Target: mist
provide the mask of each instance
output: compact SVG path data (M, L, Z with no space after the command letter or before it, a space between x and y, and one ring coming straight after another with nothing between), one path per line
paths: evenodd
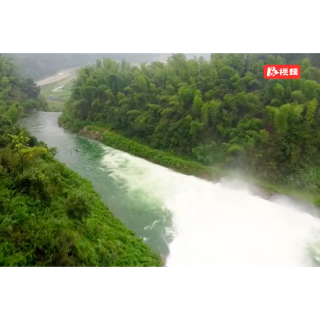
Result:
M173 53L57 53L59 54L51 53L32 53L34 54L26 53L27 54L19 53L11 53L3 55L11 57L18 68L22 76L38 81L45 77L53 75L58 72L67 69L79 67L96 63L97 59L109 58L121 62L123 59L132 64L149 63L155 61L159 61L163 62L169 58ZM206 53L187 53L186 56L189 59L202 56L209 60L210 54Z

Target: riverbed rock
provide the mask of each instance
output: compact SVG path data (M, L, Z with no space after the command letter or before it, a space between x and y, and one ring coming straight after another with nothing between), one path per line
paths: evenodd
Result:
M87 127L82 128L79 132L79 134L80 134L90 139L101 141L102 139L102 134L99 132L93 130L89 130Z

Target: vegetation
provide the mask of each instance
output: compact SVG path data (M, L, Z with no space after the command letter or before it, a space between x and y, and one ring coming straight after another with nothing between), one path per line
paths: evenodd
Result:
M107 128L103 128L101 124L99 126L90 124L89 122L80 121L76 121L70 117L66 117L66 113L61 117L59 119L59 124L65 128L78 133L80 129L85 128L88 136L91 137L90 133L99 133L99 140L109 146L118 149L122 150L136 156L138 156L160 165L170 168L182 173L199 176L212 180L218 178L220 175L220 171L216 168L206 166L185 157L178 157L171 153L160 150L153 149L136 141L124 137L114 132L109 131ZM81 133L85 133L83 129Z
M0 56L0 213L0 266L160 266L162 262L159 256L151 253L149 248L117 219L110 212L104 205L97 194L93 189L90 182L80 177L54 158L55 150L48 147L15 124L19 117L33 108L40 109L45 107L45 102L39 97L39 89L32 81L19 78L12 63L6 57Z
M103 54L73 53L47 54L49 53L17 53L13 54L3 54L6 56L11 58L14 64L18 66L18 70L22 76L35 80L39 80L46 77L54 74L62 70L78 67L95 63L97 59L110 58L114 60L120 61L124 59L131 63L151 62L158 58L161 54L160 53L146 54L133 54L123 53L113 54L107 53ZM292 64L299 63L302 58L309 58L312 65L318 68L320 67L320 54L273 54L276 55L285 56L287 62ZM190 53L185 55L189 58L201 55L206 57L210 55L206 54L194 54ZM257 56L267 59L267 54L260 54Z
M301 63L302 77L297 80L266 80L263 76L263 68L265 64L285 64L286 57L290 63L297 62L297 57L290 55L212 54L209 61L201 57L188 60L183 54L174 54L166 63L154 62L149 65L142 63L140 68L132 66L127 62L118 63L110 59L98 60L95 66L81 68L73 87L71 98L68 102L62 119L73 118L75 123L79 120L88 123L96 123L148 145L153 148L191 159L205 166L218 166L224 169L239 169L267 182L315 192L319 192L320 170L319 162L320 122L319 104L320 84L320 71L312 66L309 59L302 59ZM106 140L108 144L116 138ZM135 148L128 145L123 149Z
M295 53L289 53L291 54L285 53L287 54L270 54L274 56L279 56L284 58L287 64L301 64L302 60L305 59L309 59L309 60L314 67L319 68L320 68L320 54L318 53L305 54ZM257 56L261 59L266 60L268 59L268 55L271 55L269 54L258 54Z
M45 99L48 105L48 107L46 111L52 111L61 112L63 109L64 105L71 95L71 89L75 75L70 75L70 76L59 81L45 85L41 86L41 93ZM57 91L52 91L57 88L59 87L63 87L61 89ZM53 96L53 99L50 99L50 96Z
M98 140L109 146L143 158L160 165L165 166L179 172L189 175L194 175L201 178L212 181L218 181L222 176L225 178L234 178L234 176L239 176L239 172L223 170L216 166L208 166L181 156L177 156L165 151L153 149L134 139L129 139L121 135L111 131L102 123L92 123L74 118L65 111L59 119L59 125L74 132L82 134L90 138ZM304 190L300 188L283 186L250 176L244 177L242 174L241 178L246 180L247 182L252 183L260 188L264 191L265 196L269 196L275 194L281 194L286 195L298 200L307 201L313 203L320 207L320 196L317 190L312 191Z

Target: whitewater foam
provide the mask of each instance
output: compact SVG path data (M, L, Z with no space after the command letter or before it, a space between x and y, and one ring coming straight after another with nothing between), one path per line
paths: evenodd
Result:
M213 183L179 173L111 148L105 147L106 153L102 160L102 167L107 169L111 177L125 186L128 192L139 192L172 213L172 227L164 230L172 240L169 244L170 253L166 260L166 266L170 267L191 266L260 266L265 267L272 266L276 267L287 266L314 266L314 260L309 249L319 241L320 229L320 220L303 207L295 205L292 201L280 199L269 201L257 196L252 195L250 188L239 180L233 185L226 183Z

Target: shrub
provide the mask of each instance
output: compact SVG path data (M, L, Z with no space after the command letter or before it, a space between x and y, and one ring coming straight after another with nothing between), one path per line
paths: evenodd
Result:
M69 194L66 200L66 212L69 217L76 220L82 220L85 218L89 217L91 214L91 209L90 200L86 194L82 192L78 191L79 192L73 192Z

